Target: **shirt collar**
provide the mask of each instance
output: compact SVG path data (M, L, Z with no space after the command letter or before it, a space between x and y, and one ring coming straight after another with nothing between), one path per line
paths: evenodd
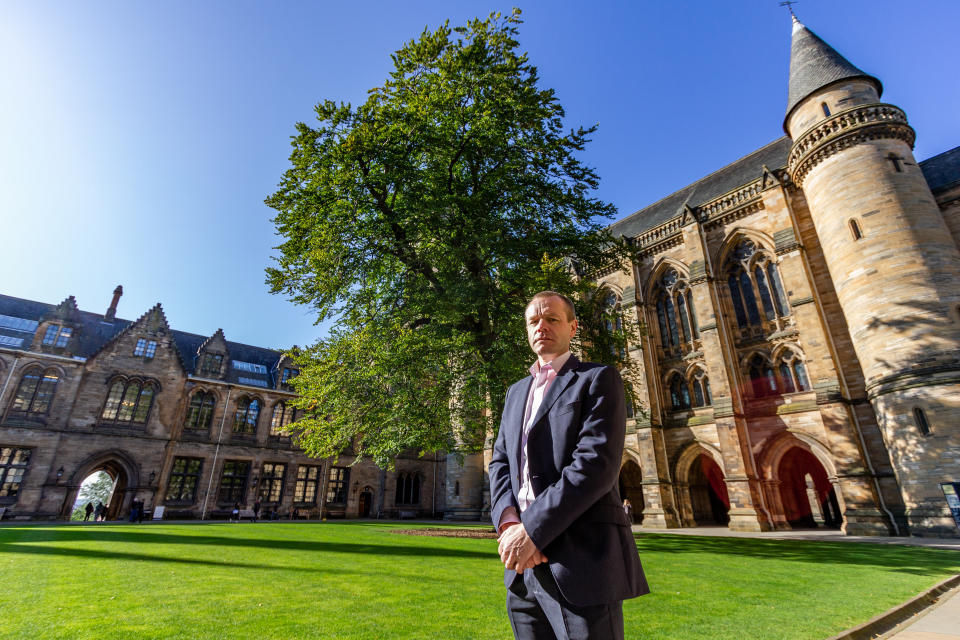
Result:
M569 350L542 366L549 366L556 374L562 369L571 355ZM531 375L535 377L539 374L541 367L538 358L529 369Z

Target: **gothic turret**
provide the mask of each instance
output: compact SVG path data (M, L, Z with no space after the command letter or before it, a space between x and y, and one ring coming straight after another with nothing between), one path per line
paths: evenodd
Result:
M864 375L867 398L874 407L907 508L910 534L944 534L955 530L938 483L960 477L960 460L946 452L960 450L960 330L955 313L960 297L960 254L912 151L915 135L902 109L880 102L881 83L852 64L794 18L788 103L784 127L793 141L787 171L804 196Z

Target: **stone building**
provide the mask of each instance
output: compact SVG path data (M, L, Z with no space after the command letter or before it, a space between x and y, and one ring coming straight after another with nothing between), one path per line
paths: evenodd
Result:
M918 163L911 154L915 134L901 108L880 102L882 83L855 66L794 18L784 136L610 226L634 246L639 255L629 272L597 274L599 297L624 309L643 330L642 344L631 345L630 355L642 363L639 397L646 400L645 411L628 419L619 490L633 505L634 521L652 529L720 525L743 531L832 526L852 535L958 535L939 483L960 478L960 147ZM459 497L447 497L465 512L471 500L476 514L489 502L481 464L448 465L448 487L458 479Z
M116 482L107 517L124 517L135 499L143 500L148 510L163 505L168 518L224 518L237 502L248 509L259 497L265 512L277 512L280 516L323 517L430 516L443 514L444 458L422 459L407 456L397 460L395 472L383 471L367 461L352 465L354 459L320 460L306 456L282 430L295 416L289 379L299 373L281 352L227 341L222 330L205 337L171 329L159 303L133 322L115 317L122 290L119 286L105 315L80 310L72 296L55 305L0 295L0 507L4 519L60 519L68 517L83 479L102 469Z
M939 484L960 478L960 147L918 163L911 153L915 134L901 108L881 102L881 81L858 68L794 18L785 131L787 135L612 225L613 233L627 237L641 255L630 273L602 274L601 293L631 312L646 334L631 354L643 361L643 397L648 398L649 416L630 420L620 486L645 526L671 528L723 523L736 530L763 530L813 526L836 526L849 534L958 535Z

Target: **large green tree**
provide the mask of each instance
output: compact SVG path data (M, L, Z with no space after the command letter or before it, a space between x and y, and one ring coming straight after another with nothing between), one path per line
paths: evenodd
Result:
M578 297L588 354L630 368L623 342L630 338L629 322L622 331L603 331L617 325L588 280L577 275L582 264L598 271L623 267L628 248L607 234L603 223L615 213L614 207L592 196L599 177L578 159L595 127L565 130L564 111L552 90L539 87L537 70L517 45L520 11L505 16L495 14L460 27L428 30L393 54L394 71L360 106L327 100L317 105L315 125L298 123L289 170L267 204L278 212L274 221L282 239L277 264L266 276L272 291L316 308L319 320L335 319L331 333L311 347L294 350L302 371L295 384L306 414L294 427L302 446L314 455L333 456L347 449L386 465L401 451L467 450L481 446L485 435L497 426L506 386L523 375L532 357L524 335L523 310L531 293L549 288Z

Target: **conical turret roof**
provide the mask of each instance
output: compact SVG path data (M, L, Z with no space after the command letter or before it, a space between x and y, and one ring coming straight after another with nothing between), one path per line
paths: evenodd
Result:
M793 24L788 101L784 123L784 129L791 113L798 104L817 90L840 80L858 77L867 79L875 83L878 93L882 93L882 85L878 79L866 73L851 63L828 44L805 26L794 15Z

